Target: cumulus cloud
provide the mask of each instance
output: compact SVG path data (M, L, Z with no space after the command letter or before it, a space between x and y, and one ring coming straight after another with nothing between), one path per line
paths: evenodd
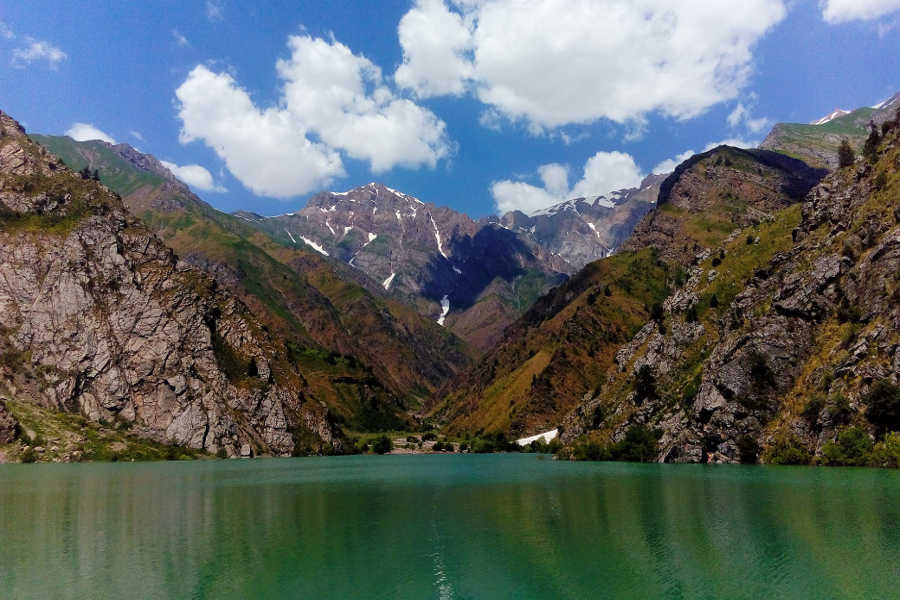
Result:
M112 144L117 143L111 136L90 123L76 122L64 133L68 136L77 141L101 140Z
M548 207L571 198L584 197L594 197L619 189L637 187L644 178L633 157L626 153L601 151L589 158L584 166L581 178L571 189L568 184L568 168L555 162L538 167L538 175L543 185L536 186L520 181L503 180L494 182L491 186L491 193L494 198L498 212L503 213L514 210L518 210L528 213Z
M273 106L260 109L230 74L214 72L202 65L195 67L176 91L179 115L183 125L180 138L184 144L199 139L215 150L235 177L255 193L278 198L292 197L326 186L335 178L345 174L341 154L367 162L376 174L398 166L408 167L433 166L452 152L445 124L431 112L409 100L398 96L384 82L380 69L364 56L353 54L344 44L304 35L289 37L290 58L277 60L276 69L282 83L280 100Z
M650 170L654 174L664 174L672 172L677 166L695 154L698 154L694 150L688 149L672 158L667 159L662 161ZM758 146L759 141L750 141L739 138L730 138L706 144L702 151L703 153L721 145L726 145L741 148L754 148Z
M758 133L772 125L771 120L763 117L757 118L753 118L750 108L740 101L726 119L728 123L733 129L742 126L752 133Z
M12 55L12 64L16 67L22 68L38 61L46 61L47 65L52 69L56 68L60 62L64 61L67 57L66 53L49 42L27 37L25 46L13 50Z
M191 187L204 191L215 192L225 192L228 190L222 186L216 184L211 173L205 168L200 165L194 164L180 166L170 162L161 160L160 163L171 172L177 178Z
M458 94L471 89L478 99L511 120L524 120L532 132L569 124L588 123L604 118L630 126L631 132L639 137L646 114L656 111L673 118L686 119L698 115L714 104L735 98L746 83L752 68L752 51L756 42L786 14L782 0L749 0L740 3L654 0L451 0L419 0L402 19L397 30L404 57L394 76L397 83L421 95Z
M820 4L823 19L830 24L836 24L856 20L873 20L894 12L900 10L900 0L822 0Z

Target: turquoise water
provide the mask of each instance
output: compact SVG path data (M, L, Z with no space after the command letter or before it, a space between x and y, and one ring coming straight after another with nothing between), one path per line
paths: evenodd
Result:
M536 455L321 457L317 458L132 464L10 465L0 467L0 597L5 598L707 598L896 598L900 592L900 473L874 470L556 462Z

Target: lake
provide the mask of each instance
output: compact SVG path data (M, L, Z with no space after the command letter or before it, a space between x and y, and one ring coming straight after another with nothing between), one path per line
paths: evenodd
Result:
M5 598L470 598L896 598L900 587L900 472L856 469L557 462L541 455L375 456L221 461L0 466L0 597Z

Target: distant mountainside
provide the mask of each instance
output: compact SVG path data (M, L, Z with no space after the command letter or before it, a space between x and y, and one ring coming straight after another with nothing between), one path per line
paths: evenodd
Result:
M179 260L162 241L127 212L119 196L100 183L82 177L65 167L56 157L28 139L19 124L0 111L0 393L7 422L13 405L78 415L99 424L111 423L137 437L229 455L257 453L340 452L344 444L317 392L291 358L293 350L251 315L251 310L207 275ZM51 441L64 447L67 459L91 458L95 442L84 425L74 420ZM33 440L40 438L42 429L25 433Z
M539 301L508 330L504 340L451 386L452 390L435 411L457 431L496 431L524 435L552 429L560 423L566 413L604 387L619 348L634 337L646 322L660 313L663 300L684 283L689 266L742 228L769 221L778 210L797 203L827 172L810 168L802 162L770 151L750 151L722 146L687 160L660 184L659 206L645 216L619 254L592 263Z
M464 344L450 333L377 289L366 289L353 269L323 258L314 250L275 240L242 219L215 210L192 193L152 156L142 154L125 144L113 146L102 141L76 142L68 137L32 136L75 169L98 169L102 181L123 196L124 203L187 262L215 276L217 280L244 301L267 327L292 344L293 352L311 386L317 386L317 398L325 402L339 419L354 431L401 427L407 421L407 412L423 402L470 360Z
M900 105L900 92L872 107L865 107L850 111L838 109L812 124L786 123L776 124L759 147L763 149L777 151L802 160L812 166L833 169L838 166L837 150L842 140L846 138L858 153L861 149L868 134L868 125L870 121L879 126L886 121L894 118Z
M487 350L498 341L505 327L532 305L535 299L594 259L607 255L628 236L635 223L654 205L660 177L650 177L640 189L625 190L590 200L582 198L561 203L532 216L517 212L476 221L447 207L440 207L375 182L344 192L323 192L311 198L301 210L272 218L245 212L235 214L283 243L307 248L353 267L369 279L369 287L376 285L462 337L481 350Z
M834 465L897 465L900 460L899 434L888 439L887 433L900 431L900 157L900 121L892 121L874 156L829 175L807 195L803 204L772 210L756 224L745 224L728 237L710 242L687 268L686 283L669 296L656 316L617 355L600 386L562 422L562 440L574 444L572 452L607 457L614 443L640 438L649 429L658 433L651 459L670 462L756 462L804 464L814 460Z

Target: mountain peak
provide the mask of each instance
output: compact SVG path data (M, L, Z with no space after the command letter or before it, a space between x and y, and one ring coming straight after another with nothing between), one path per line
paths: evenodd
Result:
M823 125L835 119L850 113L850 111L845 109L835 108L832 112L818 120L812 122L811 125Z

